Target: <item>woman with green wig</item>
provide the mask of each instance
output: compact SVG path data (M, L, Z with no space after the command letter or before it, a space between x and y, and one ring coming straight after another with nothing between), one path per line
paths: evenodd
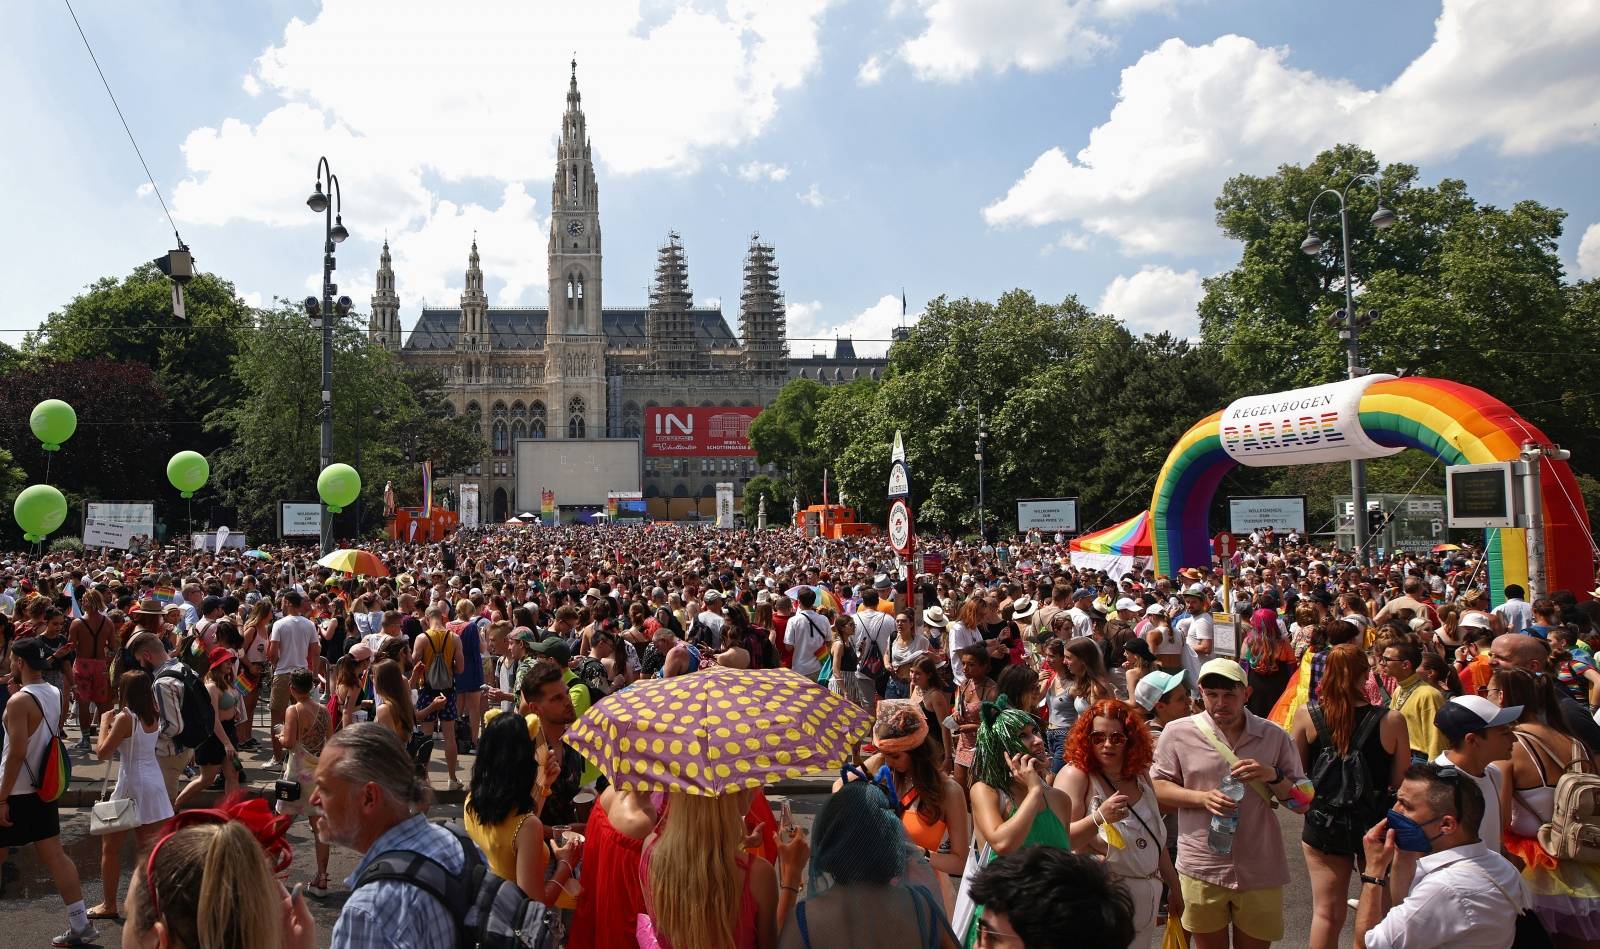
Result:
M970 885L978 870L997 857L1031 846L1048 846L1070 851L1071 799L1052 786L1046 764L1047 749L1033 716L1012 707L1003 695L997 701L983 703L972 768L971 807L975 834L953 915L954 928L966 947L975 946L982 910L970 897Z

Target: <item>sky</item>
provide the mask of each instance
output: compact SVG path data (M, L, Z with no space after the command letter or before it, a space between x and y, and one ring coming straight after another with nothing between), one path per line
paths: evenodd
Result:
M597 164L607 306L642 306L658 247L670 230L682 234L697 303L722 303L735 330L743 255L753 232L776 246L794 354L831 349L834 336L854 337L859 352L882 352L891 330L939 294L990 299L1019 286L1050 302L1072 295L1140 331L1195 336L1202 279L1236 264L1241 249L1215 228L1213 202L1227 177L1309 162L1322 148L1348 141L1420 167L1422 183L1462 177L1478 201L1502 206L1532 198L1570 213L1559 251L1570 279L1600 276L1600 187L1594 174L1600 130L1600 0L1358 0L1334 6L1267 0L593 0L559 3L542 0L265 0L222 4L197 0L72 0L77 14L197 266L226 278L254 305L316 292L323 221L303 204L324 154L339 177L349 239L339 247L339 288L367 309L381 242L390 240L406 329L424 305L457 305L470 241L477 234L491 305L544 305L550 181L570 62L574 57ZM0 234L9 290L0 335L10 343L97 278L123 274L173 247L173 233L62 1L11 4L0 80L8 90L0 179L13 225Z

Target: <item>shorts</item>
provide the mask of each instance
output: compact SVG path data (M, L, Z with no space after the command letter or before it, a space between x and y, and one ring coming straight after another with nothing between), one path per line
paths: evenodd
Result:
M35 792L23 794L12 793L8 799L8 818L12 825L8 827L0 827L0 848L18 847L60 836L59 807L57 803L45 803Z
M290 678L293 670L278 671L272 675L270 695L270 706L271 720L276 723L282 721L285 711L292 702L292 697L290 693Z
M423 686L418 689L418 701L419 719L427 721L452 722L456 720L458 716L455 689L438 692ZM435 697L441 695L445 696L446 702L440 709L425 716L420 715L420 710L432 703Z
M102 706L109 705L111 694L109 673L107 660L79 658L74 661L73 668L75 684L75 694L80 702Z
M1185 904L1182 919L1183 928L1192 933L1212 933L1224 930L1231 921L1236 928L1253 938L1269 942L1281 940L1284 935L1282 886L1244 890L1234 890L1179 873L1180 887Z
M194 763L201 766L209 766L222 764L227 760L226 749L222 742L213 734L207 736L195 749ZM236 742L235 720L228 720L220 723L223 731L228 735L230 742Z

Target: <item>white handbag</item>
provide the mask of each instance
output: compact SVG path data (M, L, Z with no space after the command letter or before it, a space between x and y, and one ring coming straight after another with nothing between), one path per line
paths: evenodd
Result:
M102 836L137 829L140 825L137 803L133 798L125 798L110 800L106 799L112 769L108 769L103 781L99 798L91 809L89 817L89 833L94 836Z

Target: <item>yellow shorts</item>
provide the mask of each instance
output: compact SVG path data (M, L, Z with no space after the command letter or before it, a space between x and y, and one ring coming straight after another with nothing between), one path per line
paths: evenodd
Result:
M1211 933L1224 930L1231 921L1237 929L1254 938L1270 942L1281 940L1284 936L1282 887L1275 887L1246 890L1235 890L1180 874L1180 886L1185 905L1182 917L1183 928L1192 933Z

